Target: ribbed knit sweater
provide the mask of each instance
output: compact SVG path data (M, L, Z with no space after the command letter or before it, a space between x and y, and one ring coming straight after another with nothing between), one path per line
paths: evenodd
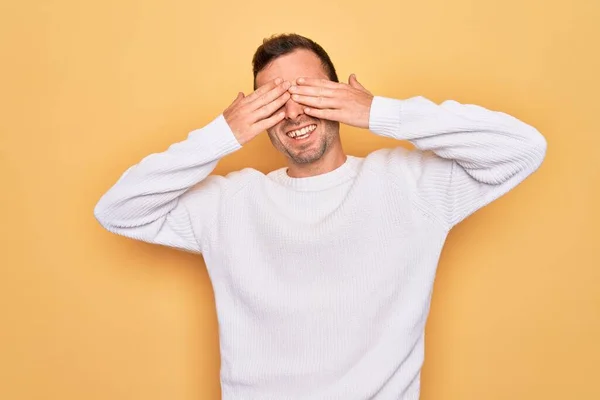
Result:
M375 96L371 108L369 128L375 134L412 142L414 149L399 147L374 151L366 157L347 156L345 163L331 172L304 178L291 178L284 167L267 174L248 168L222 176L211 174L219 159L241 148L222 115L161 153L151 154L127 170L97 204L94 215L108 231L131 238L203 254L214 290L220 337L222 399L230 400L321 400L418 400L421 368L424 360L424 332L439 255L450 229L471 214L513 188L540 167L546 152L546 140L535 128L507 114L450 100L437 104L421 96L402 100Z

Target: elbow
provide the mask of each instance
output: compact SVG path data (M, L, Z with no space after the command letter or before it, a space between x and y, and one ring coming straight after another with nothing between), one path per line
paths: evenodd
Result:
M533 170L537 170L541 165L546 158L547 148L547 140L538 130L534 129L529 140L529 144L526 146L527 150L528 158L530 161L531 166Z
M97 222L105 229L111 232L111 227L114 225L111 220L110 216L108 212L108 208L102 198L94 207L93 214Z
M94 208L93 213L94 216L96 220L103 228L107 229L108 225L109 225L107 220L105 217L104 208L101 201L99 202L98 202Z

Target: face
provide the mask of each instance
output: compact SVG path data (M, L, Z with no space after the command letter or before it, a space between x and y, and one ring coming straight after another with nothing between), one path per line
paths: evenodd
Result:
M267 131L270 139L275 148L281 152L293 163L300 166L317 162L330 153L341 148L339 136L339 123L334 121L322 120L306 115L303 111L304 107L290 99L283 107L285 118L276 125ZM319 59L313 52L301 49L277 58L257 74L255 86L259 87L278 77L295 84L297 78L303 77L312 78L322 78L329 79Z

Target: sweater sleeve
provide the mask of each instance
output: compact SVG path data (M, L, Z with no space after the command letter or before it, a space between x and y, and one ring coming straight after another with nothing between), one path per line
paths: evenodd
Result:
M101 225L110 232L146 242L169 246L196 253L201 253L202 229L207 226L214 215L228 182L224 177L209 175L215 168L219 159L241 147L222 115L221 115L203 128L190 132L185 140L171 145L166 151L149 155L125 171L115 184L101 197L94 210L94 215Z
M462 104L450 99L438 104L420 96L402 100L374 97L370 117L370 131L380 135L411 142L417 148L410 152L400 147L391 151L388 161L390 171L396 175L395 179L406 179L408 184L416 191L417 197L423 206L449 229L471 214L509 191L538 169L545 157L547 145L545 138L533 127L505 113L489 110L477 105Z

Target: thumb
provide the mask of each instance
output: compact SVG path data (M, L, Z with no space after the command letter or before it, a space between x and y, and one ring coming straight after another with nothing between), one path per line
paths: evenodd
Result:
M245 96L243 92L238 92L238 94L236 98L233 101L227 108L224 112L225 113L227 113L232 109L245 98Z
M348 81L351 86L357 89L360 89L366 91L366 89L360 84L356 78L356 76L353 72L353 74L351 74Z
M245 96L243 92L239 92L236 98L233 103L234 104L235 104L242 100Z

